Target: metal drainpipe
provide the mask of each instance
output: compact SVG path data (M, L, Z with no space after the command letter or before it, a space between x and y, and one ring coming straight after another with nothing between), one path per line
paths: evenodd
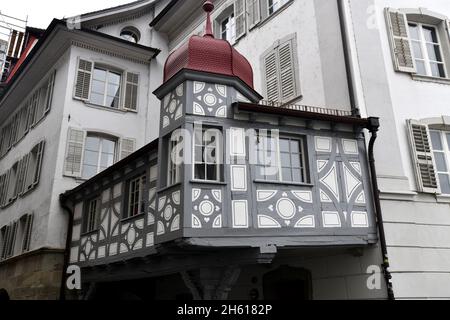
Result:
M69 221L67 233L66 244L64 259L62 274L60 292L60 300L64 301L66 298L65 292L67 275L66 271L67 271L69 263L70 257L70 245L72 237L73 223L74 219L73 214L73 210L66 204L64 196L61 193L60 198L60 203L63 209L68 213L69 217Z
M368 153L369 163L371 178L377 221L379 232L380 242L383 258L383 265L382 263L383 272L387 288L388 298L390 300L395 300L394 294L391 281L392 277L389 270L389 261L387 249L382 211L380 199L380 193L378 185L374 153L374 147L380 125L379 122L379 118L373 117L368 118L369 122L368 129L371 134Z
M361 117L360 110L356 104L356 98L354 82L353 83L354 76L351 64L352 59L350 55L349 37L347 27L347 23L345 13L345 6L343 0L337 0L338 11L339 17L341 34L344 53L345 66L346 70L347 83L349 91L349 95L351 107L352 115L359 117Z

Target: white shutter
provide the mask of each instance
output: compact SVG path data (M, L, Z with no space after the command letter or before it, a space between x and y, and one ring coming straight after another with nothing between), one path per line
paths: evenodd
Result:
M121 140L120 147L120 158L121 160L127 157L132 154L135 150L135 146L136 142L135 139L129 138L125 138Z
M245 1L243 0L235 0L233 5L234 9L235 24L236 34L236 40L243 36L246 32L246 21L245 12L246 14L245 7Z
M247 6L247 11L249 16L248 20L248 24L249 28L250 29L259 23L261 17L260 8L260 0L246 0Z
M55 77L56 71L53 71L49 79L47 84L47 88L45 102L45 107L44 114L46 114L50 111L53 98L54 87Z
M1 253L1 259L5 259L7 257L7 253L9 244L11 228L11 226L5 226L3 235Z
M32 231L34 216L31 214L30 214L26 216L25 226L24 231L22 243L22 252L26 252L30 250L30 246L31 240Z
M78 61L78 65L76 79L75 83L74 98L81 100L86 100L86 101L90 99L90 94L92 75L94 66L93 62L86 60L80 58Z
M5 177L4 179L2 192L0 195L0 204L2 207L6 205L8 203L7 199L8 195L9 186L11 171L11 169L5 173Z
M394 63L395 70L400 72L415 73L416 71L415 62L413 58L412 49L409 34L409 29L406 14L390 8L386 8L385 10L390 42L392 55Z
M266 90L267 100L277 102L280 100L280 92L279 73L278 58L277 49L273 50L264 57L264 71Z
M64 173L66 176L79 177L81 176L82 165L82 161L85 139L85 132L82 130L71 128L68 129L68 135L66 153L64 168Z
M410 138L410 142L414 166L416 171L416 175L418 187L418 191L428 193L439 193L439 188L434 165L434 157L431 149L431 145L429 131L427 126L415 120L408 120L407 124Z
M293 51L293 45L292 41L288 41L280 46L278 50L279 61L280 73L280 83L281 101L286 102L294 98L295 98L297 90L296 91L295 71Z
M45 145L45 141L41 141L38 146L36 165L34 174L33 179L33 186L37 185L39 183L41 172L42 165L44 153Z
M138 99L139 77L139 75L134 73L128 72L126 73L125 82L125 90L124 109L128 110L137 111Z

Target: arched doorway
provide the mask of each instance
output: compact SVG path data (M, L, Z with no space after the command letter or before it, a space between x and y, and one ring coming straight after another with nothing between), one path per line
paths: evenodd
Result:
M267 273L263 277L263 292L265 300L276 300L291 301L312 300L312 285L311 274L308 270L286 266L282 266L275 270Z

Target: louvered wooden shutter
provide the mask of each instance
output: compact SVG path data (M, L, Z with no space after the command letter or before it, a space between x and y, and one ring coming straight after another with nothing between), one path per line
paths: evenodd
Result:
M412 120L408 120L408 127L410 136L410 140L414 164L415 164L416 174L418 187L418 191L428 193L439 193L439 186L437 180L434 164L434 160L433 153L431 149L431 145L429 131L427 126L416 121Z
M280 98L280 94L279 89L280 89L279 76L279 69L277 56L277 50L273 50L265 56L264 61L264 66L265 80L267 99L269 101L273 101L277 102Z
M416 72L415 62L412 53L412 48L409 36L409 29L406 14L394 9L389 8L385 9L391 49L395 70L402 72L412 73Z
M37 155L36 166L35 171L33 177L33 186L35 186L39 183L41 172L41 171L43 160L45 145L45 141L41 141L38 146Z
M46 114L50 111L52 103L53 97L54 88L55 78L56 71L53 71L48 81L47 85L47 89L45 101L45 107L44 114Z
M21 195L24 189L24 182L26 175L27 166L28 162L28 155L25 155L19 162L17 177L16 182L15 190L14 192L15 196Z
M294 64L293 47L292 41L288 41L280 46L278 50L279 59L280 75L280 81L281 101L285 102L294 98L295 98L296 94L295 68Z
M236 36L236 40L243 36L246 32L246 19L245 12L246 14L245 7L245 1L243 0L235 0L234 3L234 14L235 20Z
M7 258L7 254L10 238L11 226L6 226L3 231L4 232L3 235L1 253L1 257L2 259L6 259Z
M74 98L82 100L89 100L90 96L90 92L92 75L93 71L94 63L90 61L82 59L79 59L78 62L77 74L76 79L74 95Z
M135 150L135 139L129 138L125 138L121 140L120 151L120 158L121 160L127 157L132 154Z
M447 33L450 41L450 20L446 20L446 23Z
M6 205L8 203L7 199L9 187L10 177L11 173L11 169L5 173L5 176L3 185L2 194L0 194L0 203L2 207Z
M77 177L81 177L82 162L83 152L85 139L85 135L84 131L77 129L69 128L68 132L67 147L65 161L64 170L64 174L68 176Z
M26 216L24 233L23 236L22 248L22 252L26 252L30 250L30 245L31 241L32 231L34 216L31 214Z
M3 191L6 180L6 175L4 174L0 176L0 208L3 204L3 199L2 194L3 196Z
M249 30L253 27L258 24L261 18L260 4L260 0L247 0L247 6L248 16L249 16L248 20Z
M125 100L124 98L124 109L135 111L137 111L138 98L139 76L138 74L127 72L126 75Z

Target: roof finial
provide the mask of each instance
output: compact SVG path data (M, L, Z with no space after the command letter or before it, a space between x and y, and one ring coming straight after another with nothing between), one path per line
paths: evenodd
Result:
M207 17L205 33L204 37L205 36L211 37L215 38L214 37L212 30L211 17L210 15L214 8L214 4L210 0L206 0L203 5L203 7L204 11L207 13Z

